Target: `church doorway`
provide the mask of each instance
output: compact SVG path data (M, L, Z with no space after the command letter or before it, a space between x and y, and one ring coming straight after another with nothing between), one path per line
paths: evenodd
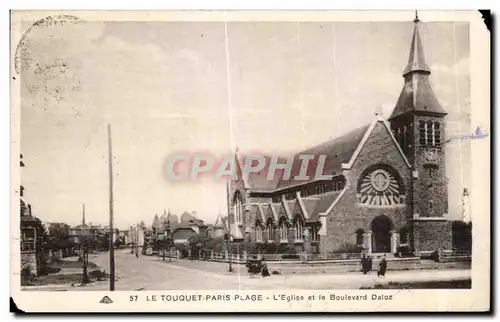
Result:
M391 220L387 216L384 215L376 217L371 223L372 237L372 253L389 253L391 249L391 231L393 227Z

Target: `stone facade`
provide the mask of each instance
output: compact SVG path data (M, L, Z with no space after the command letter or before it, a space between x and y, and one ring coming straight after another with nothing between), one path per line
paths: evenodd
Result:
M367 140L356 161L351 169L343 172L347 183L345 192L330 214L327 216L325 233L321 236L320 251L326 253L334 251L343 244L348 243L354 244L356 239L356 229L362 229L366 232L370 231L372 221L379 216L387 216L393 225L392 229L398 231L408 224L411 214L406 204L387 207L367 206L359 204L357 196L359 181L363 174L368 168L381 164L389 166L400 176L402 187L406 193L406 187L410 186L409 178L411 171L393 142L386 128L382 122L377 122L372 134Z
M34 252L32 253L21 253L21 270L27 268L29 268L29 273L33 276L37 276L38 274L38 262L36 254Z
M424 220L419 220L413 222L413 229L415 248L418 252L432 252L441 249L448 250L452 250L452 231L451 222L446 220L430 220L432 221Z

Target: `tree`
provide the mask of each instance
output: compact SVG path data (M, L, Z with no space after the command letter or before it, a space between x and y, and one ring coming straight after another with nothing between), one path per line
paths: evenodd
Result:
M48 230L48 238L47 247L54 249L66 249L74 247L74 242L70 238L69 230L70 226L64 223L51 223L48 227L47 232Z
M461 221L453 221L452 224L452 242L455 249L459 251L471 252L472 246L472 223L468 223Z
M196 234L197 235L192 235L188 240L188 247L191 252L191 256L197 257L200 250L201 250L205 249L205 245L209 242L209 238L205 236Z

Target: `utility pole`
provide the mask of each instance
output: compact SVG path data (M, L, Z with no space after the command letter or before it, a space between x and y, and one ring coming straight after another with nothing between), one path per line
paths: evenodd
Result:
M232 265L232 243L231 238L232 238L231 234L231 230L230 211L230 201L229 186L229 182L227 182L227 202L228 218L227 223L228 221L228 239L227 244L228 242L229 258L229 272L233 272Z
M136 227L136 239L135 246L136 244L136 249L135 254L136 252L136 258L140 257L139 256L139 224L137 224Z
M109 174L109 198L110 196L109 205L109 231L109 249L110 271L110 291L114 291L115 287L115 272L114 249L114 244L113 242L114 238L113 215L113 168L112 164L113 159L112 152L112 145L111 126L109 123L107 127L108 133L108 140Z

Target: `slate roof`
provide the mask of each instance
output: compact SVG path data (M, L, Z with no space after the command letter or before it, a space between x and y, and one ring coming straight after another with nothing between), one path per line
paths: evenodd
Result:
M307 204L306 208L308 207L307 212L308 210L309 217L306 222L317 222L319 219L319 214L325 212L332 204L336 199L341 192L342 191L336 191L332 192L329 192L314 198L317 200L313 201L313 197L307 198L303 198L304 204Z
M351 157L371 124L368 124L348 132L343 135L333 139L331 139L319 145L310 148L296 154L292 168L290 179L286 180L283 179L278 182L277 190L286 188L292 186L302 184L313 181L315 174L319 156L326 155L326 159L323 169L323 175L341 174L341 163L348 163ZM310 161L308 168L307 174L311 178L307 180L295 180L294 177L298 175L300 171L302 161L299 158L300 155L314 155L314 159Z
M276 169L275 174L270 180L266 179L269 173L269 167L273 158L272 156L258 155L265 158L265 167L261 171L257 172L250 172L246 181L250 189L254 191L258 191L267 192L273 191L276 187L282 175L283 170L279 169ZM245 165L245 161L248 155L238 154L238 161L242 169ZM277 156L278 163L286 163L286 158L279 156ZM258 161L254 161L252 166L257 166Z

